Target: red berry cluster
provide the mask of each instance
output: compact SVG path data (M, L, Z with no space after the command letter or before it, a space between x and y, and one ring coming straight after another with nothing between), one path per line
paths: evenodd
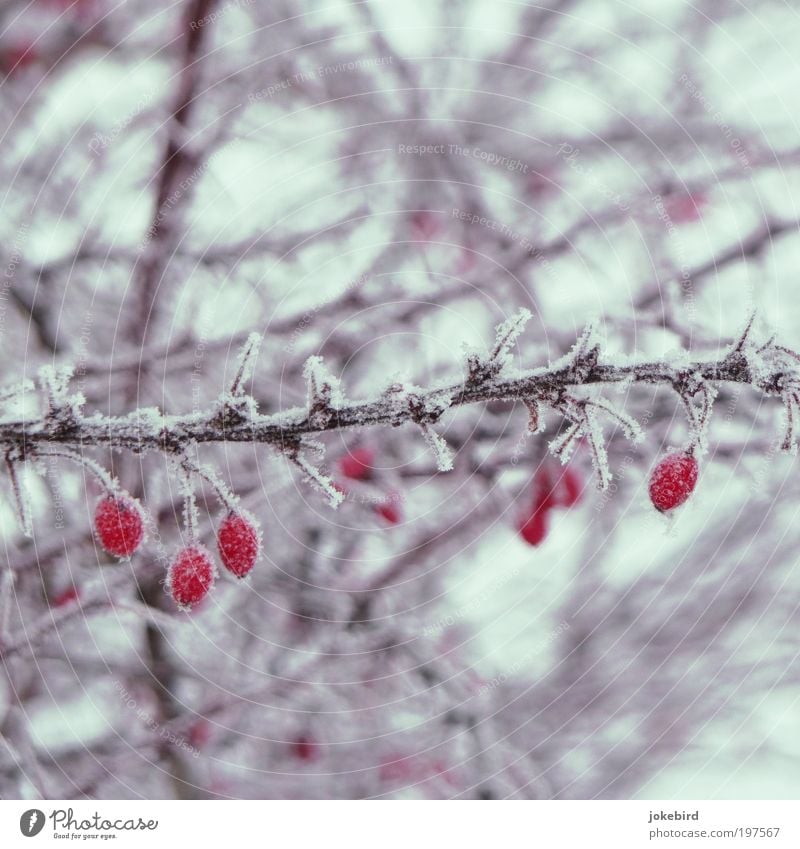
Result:
M557 508L569 508L578 503L581 497L584 485L578 473L570 467L560 471L544 464L537 472L534 478L532 498L529 509L519 525L519 532L525 542L534 547L542 543L548 532L550 511Z
M213 587L218 573L210 553L203 545L191 543L176 554L169 567L166 587L180 608L189 609L203 600ZM255 522L248 514L232 510L225 516L217 532L217 546L223 566L234 576L241 579L250 573L261 554L261 539Z
M108 494L100 500L96 508L94 522L97 539L108 553L118 557L129 557L138 550L144 540L144 515L138 504L128 496L120 494ZM169 566L166 585L168 590L179 607L187 609L203 600L214 585L217 572L210 553L205 547L194 541L177 552ZM254 520L242 511L230 510L221 522L217 534L217 545L222 563L231 574L242 579L249 574L261 554L261 538Z

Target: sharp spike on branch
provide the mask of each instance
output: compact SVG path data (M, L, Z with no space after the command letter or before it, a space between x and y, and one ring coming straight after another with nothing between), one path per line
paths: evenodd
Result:
M524 402L529 414L528 428L529 434L538 434L544 431L544 419L541 413L541 406L536 398L528 398Z
M586 419L585 433L590 449L594 468L598 478L598 489L603 490L607 489L613 477L609 465L607 452L601 426L592 410L586 409L585 413Z
M582 424L573 422L565 432L550 442L548 446L551 453L564 464L568 462L582 433Z
M300 468L309 482L327 497L331 507L335 509L344 501L344 493L335 483L330 477L325 474L305 457L299 453L289 455L290 459Z
M0 646L5 645L10 639L10 623L12 604L14 593L14 573L10 568L6 568L0 576Z
M595 341L595 324L589 321L571 351L571 371L574 376L574 383L582 383L587 380L592 370L599 362L600 345Z
M617 408L605 399L601 398L587 400L587 406L591 406L603 410L607 413L620 425L626 438L634 444L641 443L645 437L642 429L638 422L625 412Z
M235 377L230 388L230 395L234 397L244 394L243 385L252 378L262 339L262 337L256 332L250 334L241 349L238 358L239 366Z
M454 456L450 447L444 439L431 426L422 423L420 427L425 438L436 460L437 467L440 472L452 471L454 464Z
M499 370L507 361L512 348L530 320L532 316L531 312L525 308L520 308L515 314L497 326L495 344L489 356L489 362L497 365Z
M797 435L796 431L797 427L797 418L800 411L800 399L795 391L789 390L784 390L781 395L784 406L786 421L785 432L781 446L781 450L788 453L796 454L798 450Z
M755 309L751 314L746 324L744 329L739 338L732 348L732 352L739 353L743 351L747 343L757 315Z
M26 495L20 485L16 471L15 461L12 458L10 452L6 454L6 465L9 476L15 507L17 517L20 529L24 536L30 538L33 534L32 524L30 511Z
M309 419L314 422L320 427L325 427L334 415L336 410L342 403L342 394L339 380L329 370L320 356L311 356L306 362L303 374L307 381L307 399Z
M691 447L699 447L701 451L705 451L707 446L708 433L714 400L718 392L705 381L693 379L680 381L674 386L686 413L691 434ZM697 393L701 393L701 401L699 407L693 399Z
M485 358L478 351L467 351L467 365L469 379L473 382L482 382L498 375L509 360L512 348L524 330L532 315L528 309L520 308L516 313L496 327L496 336L494 346Z

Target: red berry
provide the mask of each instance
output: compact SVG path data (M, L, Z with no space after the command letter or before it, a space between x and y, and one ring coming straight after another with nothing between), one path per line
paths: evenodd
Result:
M359 447L340 458L339 463L341 474L348 478L355 480L365 480L371 478L373 470L372 465L375 459L373 451L366 447Z
M261 554L261 543L258 531L253 521L243 514L236 512L230 512L220 526L217 537L217 541L221 559L225 567L237 577L244 578L251 570Z
M120 557L128 557L138 549L144 537L144 524L142 512L136 503L125 497L108 495L98 503L95 513L95 529L98 540L107 553Z
M540 196L552 193L556 188L554 182L547 174L533 171L529 175L526 185L526 189L531 195Z
M412 234L415 239L419 241L428 241L439 235L443 228L441 219L435 212L427 211L418 211L411 215L411 224Z
M65 606L73 601L77 601L79 597L78 590L73 586L55 596L52 602L52 607L61 607Z
M400 509L395 497L391 497L386 500L379 502L375 507L376 513L391 525L396 525L401 522L402 516Z
M388 756L379 766L379 777L385 781L410 781L415 776L417 764L413 757L397 753Z
M545 466L539 469L535 475L533 487L533 510L548 510L559 505L560 501L557 493L558 481L554 482L549 469Z
M201 749L207 745L211 737L211 727L206 719L200 718L193 723L189 729L188 736L188 742L196 749Z
M37 53L36 49L32 43L23 42L12 46L4 53L1 60L3 68L8 75L18 73L37 61Z
M318 744L312 738L306 735L301 735L292 742L290 749L295 758L308 762L316 761L322 753Z
M688 194L667 198L665 204L668 216L676 223L688 223L696 221L700 219L704 210L708 203L707 196L701 193Z
M519 530L520 534L527 544L537 546L542 543L546 536L548 531L547 509L541 507L534 510L530 516L520 525Z
M584 486L583 482L577 472L571 468L567 468L559 482L560 486L560 505L568 508L573 506L579 502L581 498Z
M698 464L695 458L687 453L678 452L666 456L660 461L652 472L649 484L649 494L652 502L656 509L662 512L672 510L685 502L694 490L698 477Z
M167 579L167 588L179 607L187 609L203 600L213 586L216 575L216 571L209 553L202 545L193 544L181 550L177 553L169 567Z

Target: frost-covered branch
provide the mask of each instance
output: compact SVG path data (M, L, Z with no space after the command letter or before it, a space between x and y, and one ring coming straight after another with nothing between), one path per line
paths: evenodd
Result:
M482 368L472 354L465 378L427 389L394 385L374 400L346 401L334 377L325 370L320 358L313 358L306 370L309 387L307 406L268 415L259 414L253 404L243 408L248 414L222 418L219 403L197 414L164 415L156 409L138 410L122 417L84 416L64 386L54 396L52 383L46 384L47 410L39 419L0 421L0 442L20 460L44 451L48 445L107 446L139 452L154 450L180 454L192 444L255 442L294 452L309 438L326 432L380 425L417 424L437 446L441 439L429 430L448 410L471 404L493 401L522 401L539 416L543 407L562 413L571 424L566 436L579 437L596 418L593 410L606 412L633 438L639 434L631 418L602 398L579 398L574 393L605 385L638 384L672 387L690 412L690 425L705 428L713 399L712 384L728 383L750 385L763 394L785 400L793 397L800 378L800 364L795 353L771 341L760 348L735 344L717 359L675 358L669 361L603 361L598 345L589 346L583 336L570 354L549 366L513 373L507 368ZM689 406L695 394L701 397L700 407Z
M787 422L783 448L794 450L800 369L799 355L770 339L759 347L750 341L752 318L741 336L717 359L691 359L688 353L665 361L602 360L601 347L589 326L566 356L549 366L512 373L510 365L510 345L516 341L530 315L524 310L499 326L495 346L486 356L468 353L463 379L429 388L393 383L377 399L348 401L339 381L318 356L311 357L306 365L307 405L271 415L259 415L255 401L242 387L254 364L257 340L251 337L244 346L234 387L204 411L189 415L164 415L156 409L137 410L123 417L87 416L82 413L83 396L70 395L66 375L56 381L49 372L42 375L43 413L38 419L0 421L0 440L9 458L17 462L54 452L57 445L72 447L105 446L137 452L163 451L181 458L198 443L264 443L286 455L337 506L342 497L331 479L308 458L309 453L325 451L312 438L326 432L380 425L400 426L409 423L417 425L434 453L440 471L448 471L454 466L449 445L432 428L448 410L470 404L493 401L524 402L531 415L530 430L539 431L545 407L562 416L568 427L550 442L550 451L566 463L579 439L585 439L590 449L601 489L607 487L611 479L600 418L602 412L634 443L644 437L634 418L594 391L605 385L636 384L671 387L686 411L691 443L703 450L718 383L744 384L784 402Z

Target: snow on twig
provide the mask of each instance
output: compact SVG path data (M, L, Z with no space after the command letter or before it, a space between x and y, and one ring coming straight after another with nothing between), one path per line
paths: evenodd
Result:
M602 482L609 478L602 465L603 449L597 411L602 410L613 418L632 442L641 440L641 429L634 419L595 392L604 385L637 384L672 387L679 395L689 417L693 445L704 446L717 383L745 384L768 396L793 403L800 381L800 356L771 339L759 348L752 341L752 318L738 340L721 357L691 360L687 353L664 361L601 360L601 347L590 324L567 355L547 367L513 373L502 368L530 315L525 309L499 326L493 351L468 379L428 388L395 384L373 400L347 401L338 380L318 356L308 359L304 372L308 385L308 405L268 415L259 414L241 388L255 361L257 336L251 336L243 349L239 372L231 390L238 393L240 417L221 421L218 405L195 414L163 416L156 410L138 410L121 417L81 415L77 396L68 397L67 370L50 370L42 379L49 414L26 421L0 420L0 442L21 461L39 446L105 446L140 451L186 452L189 445L218 442L266 443L286 454L335 505L343 499L331 480L298 451L301 444L308 448L310 439L325 432L374 426L413 423L420 427L443 470L453 467L447 443L430 429L448 409L479 402L523 400L530 414L529 429L538 433L543 427L542 407L561 413L570 421L567 431L550 444L551 451L566 460L580 436L588 437ZM594 397L577 399L574 391L595 388ZM791 446L794 431L783 443ZM700 393L700 405L692 399Z

